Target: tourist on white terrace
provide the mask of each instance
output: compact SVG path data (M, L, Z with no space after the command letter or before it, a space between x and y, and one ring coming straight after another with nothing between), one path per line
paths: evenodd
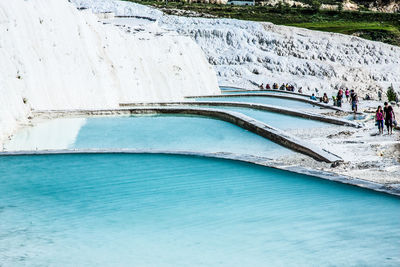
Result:
M387 103L389 102L385 102L384 105L385 106L383 110L384 111L385 123L385 124L387 127L388 134L390 135L392 134L393 126L393 125L395 121L395 115L392 106Z
M353 111L355 112L353 113L357 113L358 107L358 97L354 90L351 90L350 95L350 99L352 110Z
M376 112L376 120L379 132L379 134L383 134L383 130L384 128L383 124L384 116L383 111L381 106L378 106L378 108Z

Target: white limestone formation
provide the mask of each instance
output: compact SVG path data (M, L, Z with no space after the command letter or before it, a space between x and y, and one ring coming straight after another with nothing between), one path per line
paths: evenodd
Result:
M79 11L76 6L66 0L14 0L0 2L0 140L11 134L17 126L27 122L32 110L85 109L118 107L120 102L132 102L182 100L185 95L219 94L215 72L206 59L201 49L191 39L159 28L155 22L145 25L133 32L111 25L103 25L91 11Z

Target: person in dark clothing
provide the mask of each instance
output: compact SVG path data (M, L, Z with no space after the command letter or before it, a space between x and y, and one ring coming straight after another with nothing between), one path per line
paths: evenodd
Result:
M352 109L353 112L354 110L354 113L357 113L358 105L358 97L354 90L351 90L350 94L350 98Z
M389 102L385 102L384 105L385 106L383 110L384 112L385 124L387 128L388 134L390 135L392 134L393 126L393 120L395 119L395 115L392 106L387 103Z
M322 103L323 101L326 105L329 101L329 99L326 93L325 92L322 98Z

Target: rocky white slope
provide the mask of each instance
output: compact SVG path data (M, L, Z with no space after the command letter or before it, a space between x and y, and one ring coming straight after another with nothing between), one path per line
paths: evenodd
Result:
M284 83L288 82L312 91L318 87L319 92L332 90L340 86L344 86L358 90L361 95L368 94L372 96L376 96L378 89L385 90L392 83L398 91L400 84L400 48L382 43L370 41L355 37L340 34L319 32L298 28L274 25L270 23L262 23L225 19L214 19L190 18L164 15L157 10L131 3L114 0L73 0L78 6L93 8L95 12L111 11L119 15L134 15L151 17L156 19L161 27L176 31L183 35L192 37L202 48L206 54L210 63L214 65L219 77L220 84L227 85L241 85L254 88L254 83Z
M219 93L215 72L208 63L201 49L190 38L179 36L173 32L166 32L153 23L144 26L135 34L129 33L112 25L104 25L89 11L80 11L66 0L13 0L0 2L0 140L13 132L19 123L24 123L32 110L65 109L81 108L85 109L117 107L120 102L135 101L148 101L181 100L185 95L215 94Z

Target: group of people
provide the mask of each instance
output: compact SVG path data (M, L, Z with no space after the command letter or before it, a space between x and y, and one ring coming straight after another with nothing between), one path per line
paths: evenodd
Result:
M393 127L397 125L393 108L388 102L384 102L384 107L378 106L376 113L376 123L379 130L379 134L383 134L384 130L384 125L386 125L388 134L391 135L393 131ZM343 89L339 89L337 95L332 97L334 101L335 106L341 107L345 97L346 97L346 101L350 103L353 112L357 114L358 108L358 103L359 101L357 93L353 90L345 89L345 92ZM324 95L319 98L320 102L329 103L329 98L325 92ZM316 101L317 97L313 93L310 98L311 99Z
M357 112L358 110L358 96L354 90L349 90L347 87L344 91L341 87L336 96L332 96L333 102L335 106L341 107L345 96L347 102L351 103L351 105L352 111ZM329 103L329 98L327 94L328 93L324 93L322 97L319 98L320 102L327 104ZM317 100L317 98L314 93L313 93L310 98L312 100Z
M290 84L286 83L286 84L283 83L280 87L277 83L273 83L272 88L272 89L277 90L284 90L294 92L295 90L294 86ZM264 87L264 85L262 82L261 85L259 87L260 90L270 90L271 88L270 84L268 82ZM301 93L302 93L302 88L299 88L298 92Z
M319 101L324 103L327 104L329 103L329 98L325 92L322 97L319 97ZM312 96L311 94L310 99L316 101L318 100L314 93L312 93Z
M352 111L357 112L358 108L358 96L354 90L349 90L347 87L344 91L341 87L338 91L337 95L332 97L334 102L334 105L340 107L342 107L343 102L345 97L347 102L351 103L351 105Z
M382 110L382 106L378 106L378 108L376 112L376 120L379 132L379 134L383 134L384 128L384 124L386 125L388 133L390 136L392 134L393 128L397 123L396 124L395 114L393 109L392 106L387 103L389 102L385 102L384 104L384 108Z
M379 134L383 134L384 126L385 124L387 128L388 134L392 135L393 126L396 125L395 115L392 107L385 101L383 109L382 106L379 106L376 112L376 120L379 131ZM345 97L347 102L351 104L351 108L354 113L358 113L358 103L359 101L357 93L353 90L345 89L340 88L337 93L336 96L332 96L333 101L335 106L342 107L343 102ZM277 90L284 90L294 92L294 86L287 84L283 84L279 87L277 83L272 84L272 89ZM328 104L329 100L327 93L324 93L322 97L319 97L319 101ZM262 90L270 90L271 86L267 83L264 88L264 84L263 83L258 87ZM311 100L317 101L318 99L314 93L310 96ZM302 89L301 86L298 90L299 93L302 93Z

